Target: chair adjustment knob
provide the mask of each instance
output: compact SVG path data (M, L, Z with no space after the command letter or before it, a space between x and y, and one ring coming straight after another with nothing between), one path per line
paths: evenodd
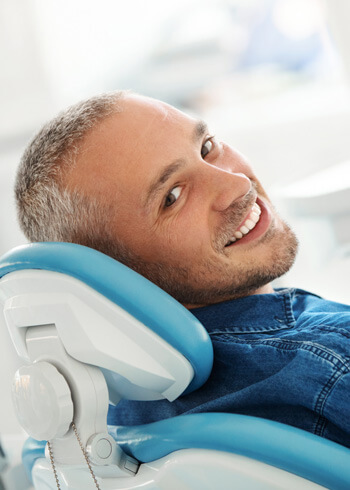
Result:
M114 439L107 433L97 433L92 436L88 439L86 448L90 459L94 464L102 465L113 464L118 464L122 454L123 454L122 450L117 445Z
M64 377L59 372L55 366L45 361L39 361L30 365L19 368L15 374L12 390L12 396L18 420L26 432L35 439L40 440L49 440L57 437L61 437L68 431L73 418L73 405L70 388Z

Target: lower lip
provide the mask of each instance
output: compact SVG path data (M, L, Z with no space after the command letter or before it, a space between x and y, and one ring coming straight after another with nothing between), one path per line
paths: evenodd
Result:
M255 227L246 235L234 242L230 245L225 248L228 248L244 244L246 244L264 235L270 226L272 220L272 216L271 211L269 207L265 202L258 198L257 199L257 203L261 210L260 218Z

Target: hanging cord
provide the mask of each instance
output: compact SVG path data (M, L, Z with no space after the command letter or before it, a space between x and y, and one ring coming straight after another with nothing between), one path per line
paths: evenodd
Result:
M56 483L57 489L59 490L61 489L59 481L58 476L55 465L53 455L53 453L50 441L47 441L47 443L49 454L50 460Z
M84 447L78 434L78 432L74 422L72 422L72 427L78 442L83 454L85 459L91 475L94 481L95 485L98 490L101 490L94 473L87 453ZM61 486L60 485L56 468L54 461L53 453L50 441L47 442L49 455L54 476L56 482L57 490L61 490Z

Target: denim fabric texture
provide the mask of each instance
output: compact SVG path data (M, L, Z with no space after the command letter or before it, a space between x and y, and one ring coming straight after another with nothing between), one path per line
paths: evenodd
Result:
M107 423L115 425L133 425L147 423L181 414L205 412L230 412L261 417L294 426L350 447L350 306L328 301L306 291L295 289L277 289L274 294L256 295L191 310L208 331L214 347L214 364L212 372L206 384L197 391L181 397L172 403L164 400L152 402L122 401L115 407L110 407Z

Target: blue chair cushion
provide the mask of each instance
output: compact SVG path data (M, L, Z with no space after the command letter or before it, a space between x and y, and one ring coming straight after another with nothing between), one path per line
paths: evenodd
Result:
M142 462L148 462L156 460L176 450L194 448L208 449L229 452L245 456L284 470L312 481L327 488L348 490L350 486L350 450L333 442L299 429L272 421L249 416L221 413L201 413L180 416L145 425L129 427L109 427L109 431L124 451Z
M109 431L124 451L142 462L150 462L163 457L177 450L195 448L215 450L238 454L254 459L279 468L331 489L346 490L350 489L350 450L335 443L305 431L268 420L243 415L216 413L202 413L181 416L145 425L126 427L109 427ZM44 457L46 441L39 441L29 438L25 444L22 455L23 462L29 477L36 459Z
M22 451L22 462L29 481L33 482L32 481L32 470L35 463L37 459L44 458L45 454L46 441L38 441L30 437L25 441Z
M69 275L82 281L128 312L178 350L191 364L194 370L194 378L184 393L186 394L197 389L204 384L211 372L213 361L213 348L208 334L199 321L185 308L169 295L144 277L110 257L102 253L84 246L70 243L52 242L35 243L17 247L1 257L0 262L0 278L9 273L25 269L38 269L58 272Z

